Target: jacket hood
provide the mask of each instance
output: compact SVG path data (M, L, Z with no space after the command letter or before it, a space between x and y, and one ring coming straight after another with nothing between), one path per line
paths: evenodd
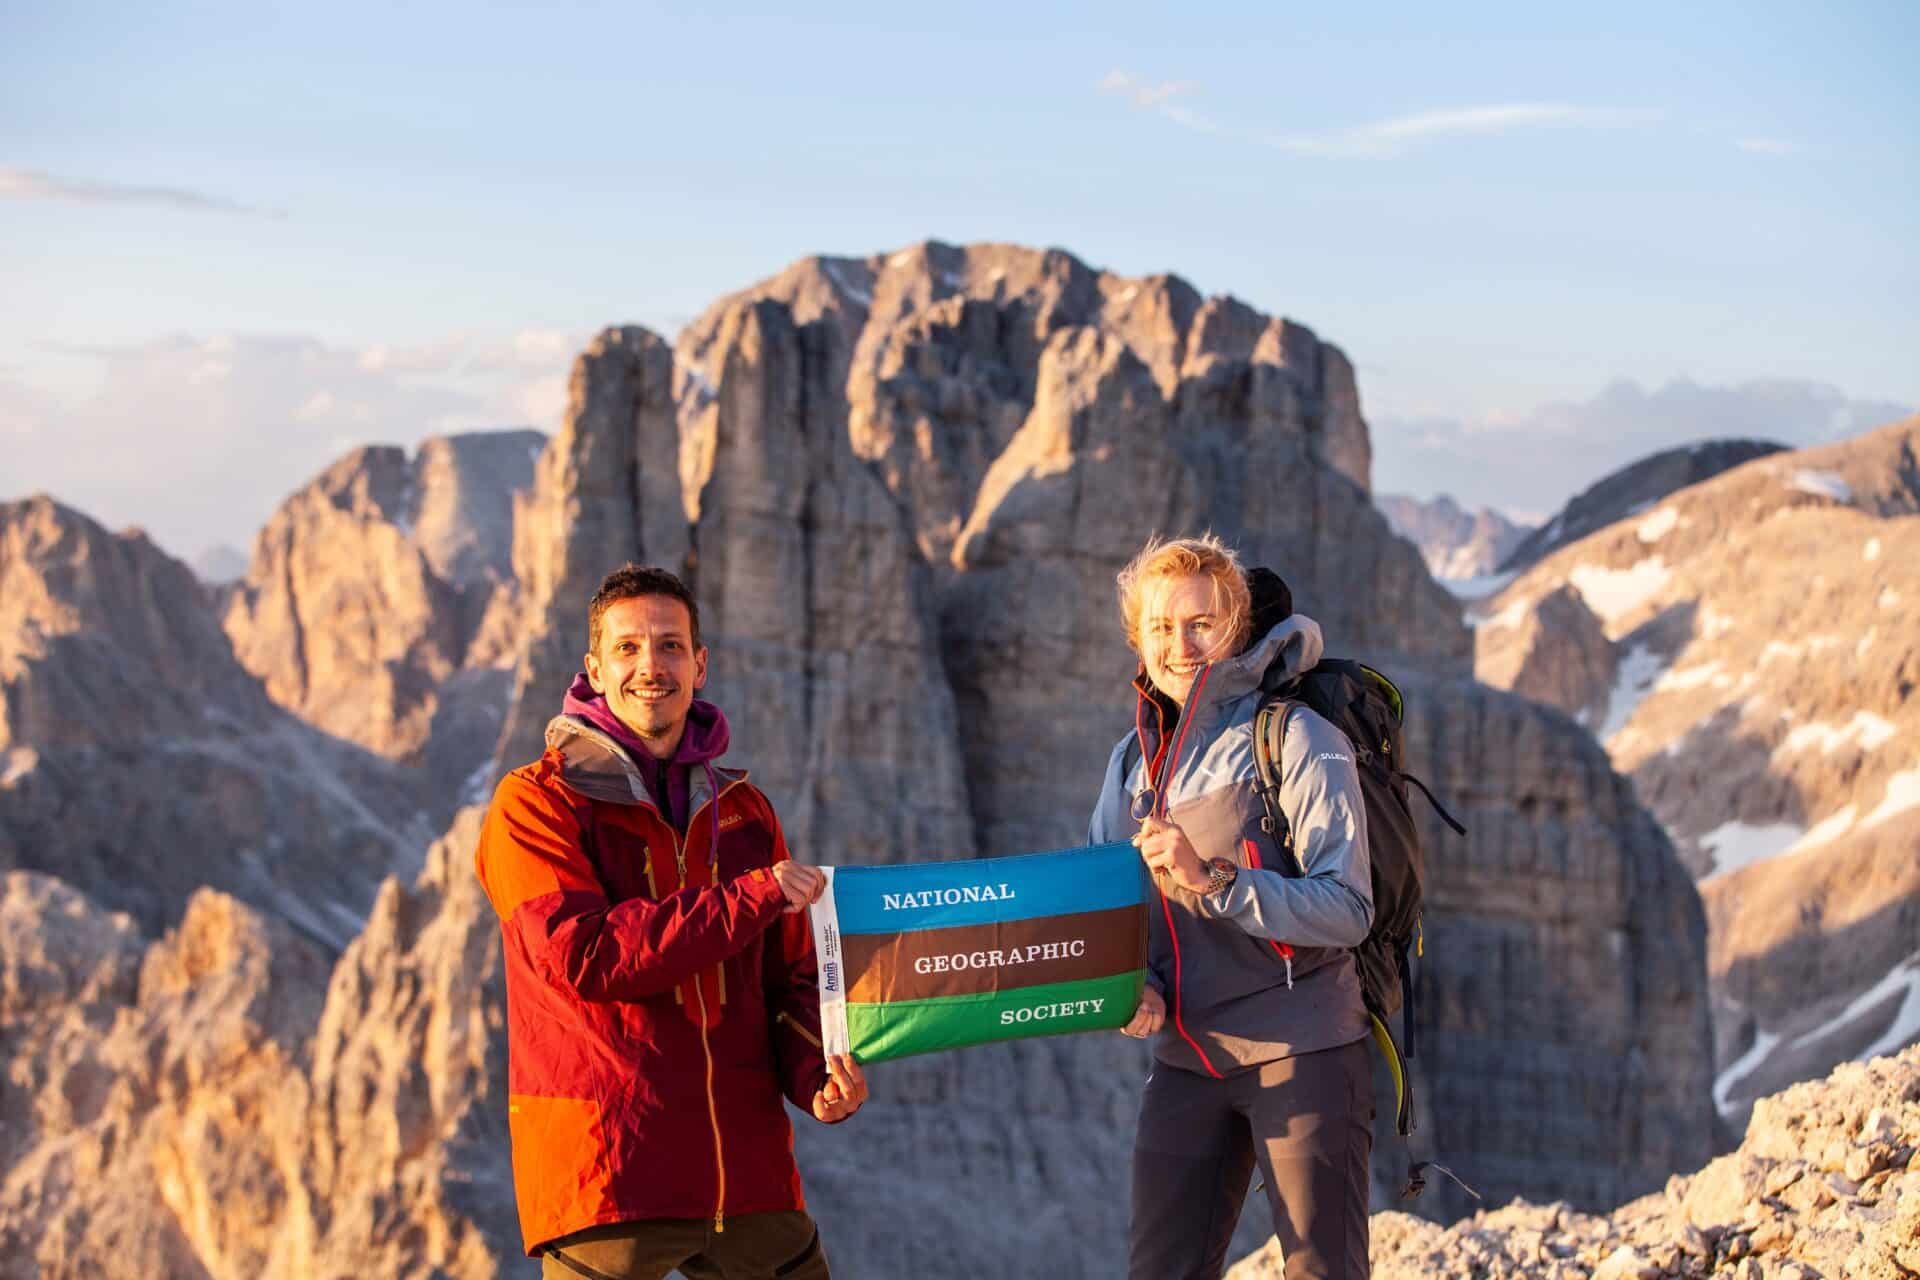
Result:
M1324 638L1319 624L1305 614L1295 613L1271 628L1265 635L1235 656L1204 667L1196 678L1198 697L1190 696L1181 715L1191 716L1258 690L1265 679L1276 685L1313 668L1324 654ZM1135 682L1143 696L1151 697L1158 693L1144 673Z
M650 754L643 739L618 718L603 695L594 690L586 674L577 673L563 700L562 715L577 718L596 727L638 760ZM697 697L690 705L685 731L670 763L679 764L704 764L720 758L730 745L730 729L724 714L717 705Z
M637 761L651 759L642 740L614 714L603 696L595 692L583 673L576 676L563 701L563 713L548 723L544 743L561 755L562 779L569 788L592 799L621 804L657 804ZM693 772L692 808L697 808L706 796L718 793L723 781L746 777L744 771L717 769L712 762L725 752L730 742L730 731L723 713L715 704L696 698L690 708L687 726L671 763L701 766Z

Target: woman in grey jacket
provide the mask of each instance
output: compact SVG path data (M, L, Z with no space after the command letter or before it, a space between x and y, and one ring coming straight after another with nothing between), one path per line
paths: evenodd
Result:
M1278 662L1288 676L1310 669L1323 653L1319 625L1298 613L1251 637L1248 583L1232 550L1211 537L1149 543L1118 577L1127 640L1141 658L1135 730L1112 753L1088 835L1094 843L1131 838L1152 871L1159 901L1150 904L1149 988L1126 1034L1152 1037L1155 1062L1143 1095L1134 1155L1129 1275L1135 1280L1220 1276L1253 1169L1259 1166L1289 1279L1366 1277L1372 1102L1365 1010L1351 948L1369 931L1373 909L1363 801L1351 745L1339 730L1305 706L1291 707L1283 740L1279 804L1290 821L1300 876L1282 875L1282 851L1263 827L1252 731L1264 674Z

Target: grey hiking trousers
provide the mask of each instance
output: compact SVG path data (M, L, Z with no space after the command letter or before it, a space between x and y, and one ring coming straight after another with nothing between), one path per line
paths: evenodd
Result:
M1220 1079L1156 1064L1144 1090L1134 1154L1128 1280L1219 1280L1255 1165L1264 1177L1275 1232L1285 1253L1285 1280L1363 1280L1370 1275L1368 1252L1369 1162L1374 1111L1366 1040L1339 1047L1277 1060Z

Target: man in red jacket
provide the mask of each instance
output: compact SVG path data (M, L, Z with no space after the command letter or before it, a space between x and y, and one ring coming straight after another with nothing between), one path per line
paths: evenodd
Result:
M504 776L490 806L477 853L477 872L502 925L509 1022L509 1113L516 1196L528 1253L543 1257L543 1277L660 1278L677 1268L690 1280L828 1276L818 1232L804 1205L783 1097L827 1124L846 1119L865 1102L868 1086L851 1056L825 1061L820 1048L815 960L803 910L825 886L821 872L791 860L771 805L740 771L717 766L730 738L719 708L694 696L708 675L696 604L681 580L663 570L629 565L605 578L589 607L589 652L536 761Z

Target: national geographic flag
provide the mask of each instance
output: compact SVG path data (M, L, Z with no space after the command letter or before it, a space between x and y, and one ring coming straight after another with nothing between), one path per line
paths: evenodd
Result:
M819 971L823 1047L828 1054L851 1052L859 1062L873 1062L993 1041L1121 1027L1130 1021L1141 996L1147 952L1148 873L1131 844L1109 844L1017 857L910 865L824 867L828 885L810 911Z

